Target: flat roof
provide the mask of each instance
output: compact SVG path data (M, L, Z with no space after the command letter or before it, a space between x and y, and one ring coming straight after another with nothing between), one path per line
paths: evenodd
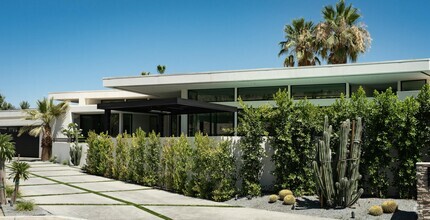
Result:
M298 85L325 84L334 83L375 83L392 82L408 80L425 79L430 78L430 59L417 59L413 60L407 60L365 63L358 63L331 65L262 69L223 71L208 72L185 74L170 74L141 76L119 77L110 77L102 79L105 87L146 94L162 97L168 97L173 93L178 94L181 90L190 89L251 87Z
M112 110L132 112L138 112L160 114L171 114L175 115L186 114L207 113L220 112L236 112L238 108L229 106L204 102L195 100L176 98L170 98L168 99L161 99L143 100L127 102L122 102L102 103L97 105L98 109Z

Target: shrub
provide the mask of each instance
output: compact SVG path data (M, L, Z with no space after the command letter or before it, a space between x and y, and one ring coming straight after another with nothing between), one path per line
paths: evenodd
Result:
M240 100L240 104L243 109L243 115L239 118L240 124L238 130L242 137L239 144L242 153L241 158L242 165L241 169L242 185L242 189L244 194L252 196L259 196L261 192L260 180L262 172L262 160L265 155L264 149L261 144L265 135L267 135L266 124L264 119L267 114L269 109L268 106L261 106L257 108L254 108L247 106Z
M144 160L144 167L143 178L142 180L143 184L150 186L155 186L158 181L158 175L160 167L160 158L161 148L160 135L155 133L153 130L152 132L148 134L148 138L146 143L145 146Z
M21 200L16 203L16 210L19 211L31 211L33 210L35 205L33 201L25 200Z
M284 200L284 198L288 195L293 195L292 191L290 190L285 189L280 191L279 192L279 198L280 200Z
M269 203L275 203L278 199L279 198L278 195L273 194L269 196Z
M296 201L295 197L292 195L286 195L284 199L283 200L285 205L293 205Z
M299 195L306 194L313 194L315 186L314 181L309 181L313 176L311 164L307 162L314 159L314 149L313 138L321 128L318 122L320 120L318 108L306 100L301 100L295 104L286 91L279 91L273 96L276 106L270 115L270 142L274 150L272 160L275 166L274 173L276 178L275 189L294 188L295 193Z
M217 143L206 135L200 133L196 133L195 138L195 147L192 151L191 158L191 181L188 181L187 194L196 196L200 198L211 199L218 201L229 200L235 191L234 186L235 182L234 173L235 173L234 160L231 150L231 142L225 141Z
M382 208L384 213L393 213L397 210L398 206L396 202L393 200L387 200L389 201L384 201L381 206Z
M130 160L130 153L129 153L131 146L130 148L130 143L128 139L131 137L127 134L125 133L123 134L119 134L116 139L117 141L116 148L115 146L114 165L112 171L113 177L120 180L125 180L129 177L129 173L128 164Z
M373 205L375 206L371 206L369 209L369 214L373 216L379 216L383 214L383 212L382 207L378 205Z
M164 145L162 150L161 165L161 179L163 184L162 186L168 190L171 190L180 193L187 193L188 189L186 188L186 184L189 179L188 177L191 164L190 166L191 147L189 144L185 135L181 135L180 139L171 139Z
M137 183L143 183L143 179L142 176L144 172L144 157L146 145L147 144L146 137L146 133L140 128L138 128L135 133L132 134L132 143L130 149L129 177L131 180Z
M113 168L114 161L113 154L114 146L113 142L111 138L108 134L102 133L99 135L91 131L88 133L87 144L88 142L87 162L86 171L92 174L99 175L103 175L107 177L111 177Z

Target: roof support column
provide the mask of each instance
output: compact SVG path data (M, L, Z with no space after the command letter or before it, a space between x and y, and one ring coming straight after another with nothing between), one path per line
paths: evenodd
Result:
M109 109L105 109L104 114L104 130L106 133L110 133L110 124L111 114L111 110Z
M180 132L179 136L180 136L182 132L183 134L188 135L188 115L184 114L183 114L181 115L180 116ZM188 90L186 89L182 89L181 92L181 98L186 99L188 99Z

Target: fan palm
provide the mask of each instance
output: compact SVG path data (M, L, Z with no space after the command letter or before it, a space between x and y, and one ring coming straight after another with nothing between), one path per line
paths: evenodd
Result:
M66 112L68 108L68 103L62 102L58 104L54 104L53 98L49 99L45 98L42 100L38 100L36 109L30 109L24 110L27 116L24 118L27 120L32 120L41 122L41 125L34 125L26 126L21 128L19 134L20 135L27 132L31 135L36 137L42 134L42 141L41 145L42 149L42 153L41 157L42 161L50 160L52 149L52 133L51 124L56 122L58 117L63 117Z
M12 136L7 134L0 134L0 203L2 204L6 204L5 180L6 175L5 170L5 164L6 162L11 160L15 154L15 145L13 141Z
M365 52L370 48L371 40L369 32L366 29L364 24L358 24L358 20L361 16L359 13L357 8L353 8L351 4L347 7L344 0L341 0L337 3L335 9L332 5L325 6L322 12L323 14L324 21L317 25L315 32L317 42L321 45L321 55L323 59L327 59L328 64L338 64L347 63L348 60L356 62L358 55Z
M20 108L24 110L25 109L29 109L30 107L30 106L29 102L25 101L23 101L19 103L20 107Z
M285 26L285 29L284 29L286 41L279 42L281 49L278 56L287 55L286 59L284 61L284 66L289 67L294 66L296 61L297 61L298 66L306 66L320 64L318 57L316 55L318 51L318 47L316 43L314 33L315 27L312 21L305 21L304 17L299 19L294 19L291 24Z
M30 166L28 163L24 162L15 161L12 163L11 172L9 175L9 178L13 178L13 182L15 183L15 188L12 199L12 202L15 203L17 195L17 194L19 190L20 179L28 180L30 174L29 170Z

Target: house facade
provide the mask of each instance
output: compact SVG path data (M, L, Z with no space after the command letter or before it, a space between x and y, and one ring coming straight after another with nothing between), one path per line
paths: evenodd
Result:
M138 127L147 132L154 130L164 136L178 135L184 133L192 137L196 131L201 131L211 136L218 136L235 135L233 131L237 126L240 112L239 97L248 105L257 106L268 103L273 104L272 95L280 89L286 89L294 100L306 98L315 105L326 106L331 104L343 94L348 97L362 85L368 97L371 98L374 90L383 91L391 87L401 99L417 95L421 87L430 81L430 59L409 60L302 67L242 70L208 72L181 74L172 74L103 78L103 84L108 90L91 91L61 92L50 93L49 96L58 101L70 101L70 107L64 119L55 123L54 128L57 139L65 138L59 131L71 122L77 123L85 135L91 130L98 132L107 131L114 136L122 132L133 133ZM22 113L10 113L6 111L0 111L0 131L22 126ZM14 118L9 117L10 114L15 114Z

